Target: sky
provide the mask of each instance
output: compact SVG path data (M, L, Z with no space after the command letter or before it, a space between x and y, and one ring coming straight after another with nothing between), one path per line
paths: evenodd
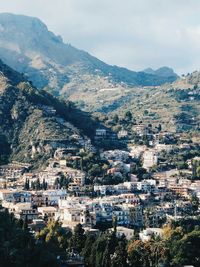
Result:
M164 66L172 67L179 74L187 73L200 69L200 1L196 0L0 0L0 12L7 12L32 16L40 18L48 27L54 33L62 36L64 42L69 43L78 48L86 51L109 64L121 66L137 71L150 67L154 69Z

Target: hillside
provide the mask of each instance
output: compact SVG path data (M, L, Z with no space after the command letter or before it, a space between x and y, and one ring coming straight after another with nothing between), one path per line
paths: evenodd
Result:
M60 36L57 36L48 30L46 26L39 19L20 15L2 13L0 16L0 56L4 61L7 64L18 71L21 72L39 88L43 88L57 95L61 95L69 97L74 101L78 100L81 93L85 98L91 92L95 94L100 90L105 89L121 88L129 86L136 86L159 85L168 82L172 82L177 78L176 75L164 75L157 73L150 74L143 72L136 72L116 66L112 66L105 63L85 52L75 48L69 44L65 44Z
M23 76L10 68L0 61L0 157L1 163L7 159L29 163L36 162L40 162L52 156L56 148L70 146L79 148L82 146L75 140L71 139L72 134L76 134L82 137L83 139L88 140L87 135L92 137L94 133L97 124L88 114L76 109L72 103L58 100L43 90L38 90L25 80Z
M144 88L137 87L125 90L122 96L120 94L116 95L114 101L107 102L105 107L99 109L100 112L104 110L110 113L119 114L123 115L126 111L130 110L135 118L137 122L150 123L154 125L161 124L163 129L175 132L178 131L199 131L200 127L200 76L198 72L196 72L179 79L173 83L155 87L142 87Z

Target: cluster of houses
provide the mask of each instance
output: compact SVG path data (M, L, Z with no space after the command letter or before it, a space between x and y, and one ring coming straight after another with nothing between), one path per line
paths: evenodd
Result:
M117 224L120 226L135 225L142 226L142 208L139 197L131 193L125 194L94 198L84 197L73 197L68 194L66 190L27 191L22 191L7 189L0 189L0 198L2 206L12 213L13 213L16 218L26 220L31 224L35 224L37 222L45 224L47 222L53 220L58 220L62 222L63 227L67 227L73 229L77 224L81 223L86 228L91 229L99 223L112 223L113 217L114 215L117 219Z
M167 220L175 220L183 217L187 214L192 217L193 205L191 199L193 195L200 199L200 181L188 179L192 172L192 165L194 160L200 162L200 158L196 157L187 161L188 169L182 170L182 174L176 169L151 173L150 177L140 178L133 171L136 162L140 161L140 166L148 172L159 163L159 154L162 150L169 152L174 149L175 145L160 143L157 141L152 146L129 144L127 150L116 149L100 151L100 159L109 163L105 171L114 178L119 177L123 178L119 184L102 184L96 179L93 184L87 185L86 182L88 174L82 170L68 167L67 162L71 162L81 161L78 146L55 147L53 158L48 160L48 165L45 169L38 171L30 172L30 165L17 162L14 162L7 165L0 166L0 199L1 205L14 215L17 219L27 220L32 231L36 232L43 228L49 221L56 220L62 221L62 226L68 228L73 229L78 224L82 224L85 229L95 232L102 225L106 225L111 228L114 219L117 224L117 235L125 234L128 240L133 237L135 228L144 229L140 234L141 240L147 240L153 235L161 235L162 233L158 228L164 224ZM108 140L115 142L117 138L125 140L127 137L127 131L122 130L118 133L118 137L110 131L106 129L97 129L95 139L96 143ZM91 152L96 152L90 140L82 137L77 134L72 134L71 139L78 143L87 150ZM141 125L136 125L135 130L141 137L145 134L150 134L148 127ZM32 188L29 184L38 184L48 186ZM67 186L63 186L60 181L63 177L67 182ZM183 149L190 149L190 145L182 143ZM47 112L53 112L53 110L44 110ZM187 175L183 175L184 170ZM29 186L26 185L28 180Z
M27 220L32 231L39 231L45 226L47 222L54 220L58 220L62 223L63 227L69 228L73 230L77 224L82 224L84 228L90 231L94 231L99 225L104 224L112 226L113 218L115 218L119 229L119 234L123 233L130 237L133 233L133 228L158 228L164 222L168 220L174 220L183 216L191 211L192 207L190 199L189 191L200 192L200 182L180 184L184 181L176 181L176 184L171 183L169 186L161 187L156 179L151 179L142 181L126 182L116 185L98 185L94 186L94 192L96 192L97 197L79 196L73 196L65 189L30 191L15 189L0 189L0 197L1 205L14 215L17 219ZM175 196L178 194L183 198L176 200Z

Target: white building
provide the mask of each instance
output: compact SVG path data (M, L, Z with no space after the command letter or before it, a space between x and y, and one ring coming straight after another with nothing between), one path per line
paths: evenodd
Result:
M157 151L152 149L153 150L146 150L143 155L143 167L148 170L152 167L158 164L158 156Z
M50 206L46 207L38 207L37 209L39 214L39 216L40 214L43 219L47 218L48 221L52 221L55 220L55 214L57 210L57 208Z
M9 213L14 213L14 216L18 219L26 220L31 221L38 218L38 214L37 210L32 208L31 203L16 203L16 204L4 201L3 200L2 205L3 207L7 209L8 209Z
M62 189L58 190L47 190L43 192L43 194L45 201L46 205L50 206L51 205L58 205L59 199L62 197L67 196L67 194L66 189Z
M134 236L134 230L126 227L121 226L117 226L116 229L116 236L119 238L123 236L124 234L127 240L131 240ZM111 230L113 233L114 229L113 228L109 230Z
M154 236L157 236L162 237L163 233L163 229L159 228L148 228L139 233L139 237L143 242L148 241Z

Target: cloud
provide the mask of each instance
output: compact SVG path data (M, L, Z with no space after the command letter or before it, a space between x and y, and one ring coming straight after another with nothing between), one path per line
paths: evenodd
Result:
M45 22L50 30L63 37L64 41L87 51L108 63L123 66L135 70L140 70L147 67L157 68L164 65L171 66L179 73L183 73L190 72L196 69L200 69L200 2L195 0L169 0L167 1L155 0L57 0L0 0L0 11L22 14L38 17Z

